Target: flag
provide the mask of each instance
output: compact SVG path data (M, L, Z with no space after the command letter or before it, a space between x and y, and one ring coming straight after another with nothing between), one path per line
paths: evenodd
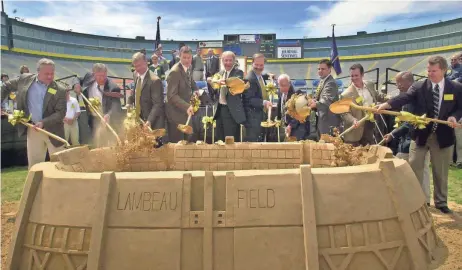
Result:
M155 50L159 47L160 43L160 21L161 17L159 17L161 16L157 17L157 25L156 38L154 46L154 50Z
M341 74L342 70L341 69L339 57L337 48L335 36L334 31L334 26L336 25L333 25L332 32L332 39L331 54L330 59L332 63L334 69L337 75L340 74Z

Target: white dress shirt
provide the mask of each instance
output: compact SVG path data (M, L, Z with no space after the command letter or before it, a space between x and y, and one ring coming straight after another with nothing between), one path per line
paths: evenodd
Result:
M374 102L373 98L366 86L366 83L363 82L363 87L361 88L356 87L356 85L354 85L360 97L362 97L363 101L363 106L371 106Z
M441 110L441 106L443 98L444 88L445 83L445 79L444 78L438 83L439 89L439 106L438 110L440 111ZM436 85L437 84L432 82L432 92L433 94L433 89L434 89Z
M140 75L139 77L141 80L141 86L143 84L144 80L145 77L149 69L147 69L144 74Z
M98 91L98 85L96 81L95 81L91 87L90 86L89 93L89 98L95 98L99 99L100 102L102 102L103 95L101 91L105 91L104 90L104 86L100 86L101 92L99 89Z

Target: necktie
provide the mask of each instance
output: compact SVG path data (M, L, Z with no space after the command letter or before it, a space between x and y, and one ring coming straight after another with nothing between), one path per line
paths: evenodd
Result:
M142 84L141 77L138 77L137 84L136 82L135 97L135 113L137 117L141 117L140 112L141 112L140 103L141 92Z
M226 99L226 93L227 95L226 90L228 89L224 86L221 86L220 91L220 103L223 104L227 104ZM228 72L225 71L224 75L224 79L226 80L228 76Z
M263 100L269 100L269 97L267 92L265 88L265 84L263 79L261 75L259 78L259 81L261 88Z
M434 118L438 118L439 114L439 94L440 96L439 90L439 86L437 83L433 89L433 106ZM435 132L437 128L437 123L433 122L432 132Z

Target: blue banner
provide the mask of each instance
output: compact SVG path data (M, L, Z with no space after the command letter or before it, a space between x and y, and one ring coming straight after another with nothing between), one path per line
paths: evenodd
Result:
M331 61L334 69L337 75L340 74L341 74L342 70L341 69L340 61L337 48L335 36L334 31L334 27L333 25L332 33L332 37L331 56Z

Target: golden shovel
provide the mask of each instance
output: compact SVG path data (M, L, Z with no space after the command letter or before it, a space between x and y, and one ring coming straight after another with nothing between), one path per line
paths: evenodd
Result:
M28 127L34 128L38 131L43 133L52 138L64 143L66 148L70 148L71 146L68 141L52 133L41 128L36 127L32 124L28 123L31 117L32 116L26 117L23 111L18 110L14 110L12 115L4 112L2 112L3 115L7 115L8 117L8 122L14 126L17 124L15 123L20 123Z
M109 124L110 123L105 123L105 122L104 118L101 114L98 108L95 108L95 107L92 102L91 102L86 98L84 94L79 95L83 98L90 108L90 109L94 111L100 119L112 133L113 133L117 140L119 145L123 144L122 143L117 133Z
M189 135L193 133L193 129L190 125L189 127L189 123L191 119L191 115L189 115L185 124L186 125L178 124L177 129L181 131L181 132Z
M166 132L166 130L162 128L162 129L151 130L153 129L149 126L147 126L148 130L152 133L152 135L156 137L160 137L165 136ZM143 126L146 122L140 118L139 119Z
M272 108L269 108L268 111L268 116L267 121L261 122L261 126L267 128L275 126L276 123L271 120L271 116Z
M406 121L411 123L415 125L419 125L426 124L430 122L433 122L450 126L453 124L448 121L431 118L426 117L425 115L421 116L417 116L412 114L408 112L398 112L386 110L379 110L375 108L371 107L362 106L355 104L351 98L345 98L331 104L329 108L333 113L338 114L348 113L350 110L350 108L354 108L360 110L371 112L377 114L382 114L393 115L397 117L402 121ZM462 124L456 124L455 127L462 127Z

